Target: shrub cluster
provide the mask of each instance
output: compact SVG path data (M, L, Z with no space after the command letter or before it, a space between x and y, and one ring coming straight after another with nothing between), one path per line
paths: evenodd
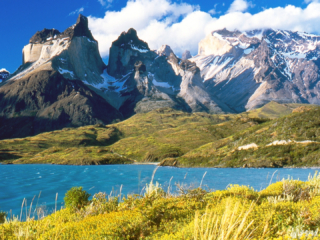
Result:
M65 197L66 208L47 216L40 220L36 220L31 218L24 222L20 222L16 220L8 220L0 226L0 239L120 239L185 239L202 240L219 239L223 240L262 239L275 239L279 240L290 239L320 239L318 231L320 224L320 175L317 174L305 182L288 179L272 184L265 189L259 192L247 186L231 185L226 190L209 192L199 188L189 190L179 186L179 193L173 195L162 190L161 185L149 183L145 195L127 195L120 200L118 197L108 196L104 193L96 193L90 201L89 194L80 187L71 188Z

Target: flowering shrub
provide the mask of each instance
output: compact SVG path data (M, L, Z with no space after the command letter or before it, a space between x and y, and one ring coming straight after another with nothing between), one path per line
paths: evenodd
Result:
M320 239L319 231L320 227L320 180L319 175L315 175L305 182L288 179L272 184L262 191L258 192L248 186L230 185L226 190L210 192L199 189L180 191L179 195L166 194L159 184L148 185L145 195L127 195L121 201L116 197L108 196L104 193L98 193L93 196L92 200L88 200L89 196L81 188L71 189L67 195L71 199L83 199L79 201L70 201L72 205L66 204L67 208L58 211L40 220L30 219L22 223L16 219L8 220L0 226L0 239L62 239L129 239L133 240L144 239L155 240L159 239L202 240L217 239L221 240L236 239L254 239L295 240ZM74 207L80 210L74 211Z

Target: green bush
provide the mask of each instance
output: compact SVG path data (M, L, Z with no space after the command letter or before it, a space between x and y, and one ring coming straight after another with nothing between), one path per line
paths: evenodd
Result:
M4 223L7 215L7 213L5 212L0 211L0 224Z
M65 206L68 208L76 209L80 209L89 204L89 198L91 195L84 190L83 191L82 187L72 187L65 195L64 199L65 203Z

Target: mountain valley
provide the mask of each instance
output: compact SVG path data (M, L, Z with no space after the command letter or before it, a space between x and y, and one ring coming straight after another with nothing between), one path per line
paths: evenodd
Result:
M69 128L40 134L33 137L3 140L0 141L0 157L2 163L7 164L35 163L85 165L161 162L161 166L196 167L253 167L318 166L318 158L320 147L320 134L318 122L320 111L320 107L314 105L296 104L280 104L272 102L259 109L239 114L210 114L201 112L189 113L169 108L163 108L144 113L137 114L127 120L109 125L98 124L76 128ZM311 119L305 124L304 119Z

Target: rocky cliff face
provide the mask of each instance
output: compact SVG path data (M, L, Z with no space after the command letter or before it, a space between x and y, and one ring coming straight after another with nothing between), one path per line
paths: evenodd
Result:
M270 30L258 30L247 32L243 32L237 31L231 32L224 29L214 32L205 39L199 43L199 54L189 60L195 63L200 68L201 76L208 91L236 112L239 112L259 107L271 101L275 101L281 103L305 103L320 104L319 62L318 58L320 47L319 36L296 32Z
M4 81L9 77L10 73L5 69L0 69L0 83Z
M13 80L19 79L31 73L36 70L54 70L60 72L65 77L69 79L79 79L91 83L99 83L103 82L101 75L106 67L101 58L98 49L98 43L94 39L88 27L88 21L86 17L79 15L76 24L70 27L61 33L57 30L53 29L46 29L39 31L30 39L29 44L23 48L23 63L19 69L12 75L10 79Z
M155 51L150 50L148 44L138 38L137 33L134 29L129 29L128 32L123 32L115 42L111 45L107 71L102 75L105 80L104 84L92 84L92 86L100 90L101 95L106 99L125 116L128 117L138 112L147 112L157 108L168 107L190 111L195 111L222 112L222 109L216 104L212 95L207 93L201 79L200 72L196 65L188 61L177 58L170 47L166 45L162 46L159 50ZM223 109L228 111L231 109L227 108ZM188 53L185 58L189 58Z

